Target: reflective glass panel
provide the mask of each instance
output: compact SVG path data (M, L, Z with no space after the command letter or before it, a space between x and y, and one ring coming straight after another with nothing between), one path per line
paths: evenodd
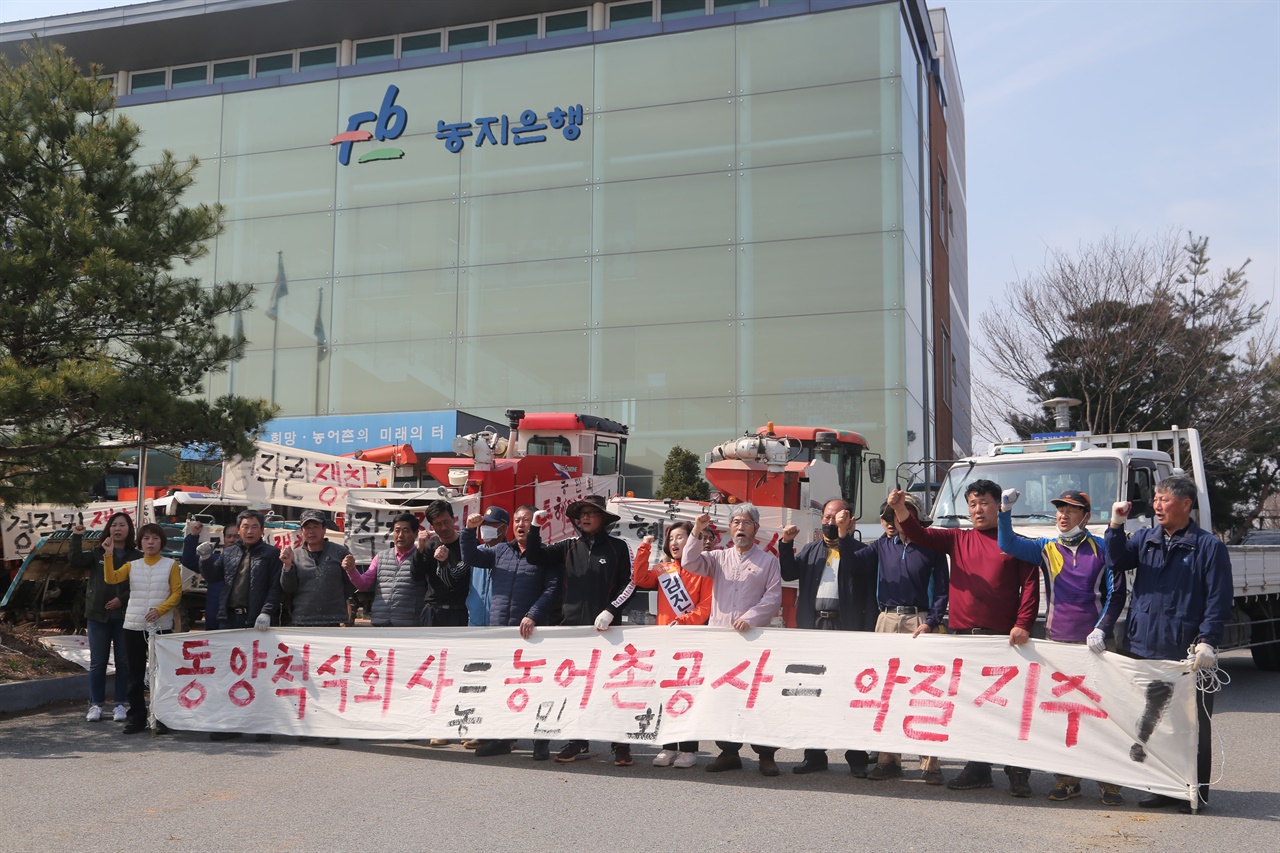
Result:
M180 88L207 84L210 67L206 64L171 69L171 88Z
M548 14L544 21L544 28L546 37L575 33L587 32L589 25L589 12L585 10L577 11L559 14Z
M255 57L255 76L260 77L291 73L294 66L294 55L289 53Z
M739 237L748 242L899 229L901 220L901 182L899 178L900 156L890 155L748 170L739 178L740 194L738 205Z
M427 54L437 53L441 52L441 34L437 32L405 36L401 37L401 57L408 57Z
M659 39L638 39L600 44L596 48L596 110L611 110L659 104L729 97L734 89L734 27L720 27L711 29L663 36ZM671 128L671 133L679 132L680 128Z
M865 311L798 317L768 318L743 321L739 329L739 392L747 394L842 392L873 388L894 388L900 386L903 373L903 327L905 316L902 312ZM778 341L794 341L796 346L776 346Z
M224 158L221 170L221 202L227 209L226 217L230 220L332 209L334 193L334 166L332 153L322 147L292 151L265 153Z
M597 256L592 262L595 281L592 300L594 321L602 327L610 327L652 324L661 325L716 319L728 321L734 317L734 293L737 250L732 246Z
M594 229L595 249L602 253L618 253L699 246L728 245L732 242L735 195L735 173L718 172L709 174L595 185L594 191Z
M283 252L286 277L288 281L309 279L330 278L332 271L334 221L332 212L228 221L217 243L218 276L220 280L231 280L259 284L275 282L278 276L278 253ZM264 310L267 304L263 289L259 287L257 298L258 307Z
M299 72L310 69L337 66L337 47L326 47L299 51L298 62Z
M383 341L410 341L450 337L456 333L457 274L454 269L373 274L338 278L331 289L334 314L331 336L335 344L344 345Z
M660 326L618 327L596 332L600 337L598 371L593 380L593 395L603 400L691 397L706 397L730 394L735 380L734 359L722 356L734 350L737 325L729 320L705 323L676 323ZM711 357L700 357L699 354L716 354Z
M739 286L737 310L746 317L768 317L901 307L902 279L900 241L883 232L848 236L764 242L740 247L738 272Z
M434 201L343 210L336 213L334 275L356 275L375 270L391 272L446 268L457 263L458 204L452 201Z
M469 336L555 330L586 329L589 322L591 298L590 261L586 257L545 261L466 267L460 270L458 325L461 334Z
M330 406L333 411L344 413L359 413L453 408L455 346L451 339L408 342L386 342L334 347L330 355Z
M119 108L118 112L134 121L143 131L139 139L139 150L133 155L136 163L159 163L163 150L169 150L179 157L196 156L206 161L219 155L221 139L222 98L210 97L206 98L189 98L161 103Z
M489 44L489 24L485 25L448 30L448 50L455 51L480 46L485 46Z
M213 82L216 83L247 79L250 77L251 60L245 59L225 62L215 63L213 67Z
M653 2L638 2L634 3L613 5L608 8L608 24L611 28L651 22L653 18Z
M336 132L338 81L325 82L223 95L223 154L230 155L297 148L306 148L326 144ZM288 121L282 121L281 116L288 116Z
M660 13L661 20L670 20L705 15L705 0L661 0Z
M135 94L166 89L167 74L165 70L147 72L135 72L130 75L130 93Z
M360 42L355 44L355 64L384 60L394 58L395 43L393 38L368 42Z
M895 88L881 79L791 91L759 94L742 98L737 108L739 166L753 167L850 157L893 152L901 148Z
M594 116L592 126L596 151L596 179L614 181L725 170L733 167L735 132L735 106L730 98L611 112Z
M513 21L503 21L495 23L495 43L500 44L537 38L538 30L538 18L527 18Z
M725 30L737 33L738 90L743 93L754 93L885 77L896 73L900 19L899 4L887 3L873 6L765 21ZM822 61L808 61L812 57L822 57Z
M590 187L569 188L473 197L463 200L459 255L465 265L474 265L539 260L553 258L585 258L590 245L591 208L588 202Z
M589 370L589 333L585 331L471 337L460 340L457 351L457 406L469 410L473 406L495 406L521 408L532 411L551 405L576 406L585 401Z

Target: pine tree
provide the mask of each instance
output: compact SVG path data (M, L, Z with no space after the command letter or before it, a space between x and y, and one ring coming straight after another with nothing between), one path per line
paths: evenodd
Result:
M700 461L696 454L678 445L672 448L667 458L655 497L664 500L675 500L690 499L706 501L710 495L710 488L707 482L702 478Z
M183 206L180 198L193 182L196 159L180 161L169 151L150 167L134 162L141 130L126 117L115 115L111 84L96 79L99 68L85 76L60 47L36 43L16 63L0 57L0 361L0 501L75 501L118 453L118 445L181 446L212 444L229 453L249 450L249 437L274 411L265 401L225 396L212 403L205 399L205 379L242 355L245 341L217 332L217 320L251 305L252 287L235 284L206 284L183 274L182 267L208 252L207 241L220 232L221 208L208 205Z

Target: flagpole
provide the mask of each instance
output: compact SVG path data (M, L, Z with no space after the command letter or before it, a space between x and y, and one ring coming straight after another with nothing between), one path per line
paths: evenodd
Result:
M325 355L324 345L320 338L324 289L322 285L319 289L319 298L315 332L317 336L317 352L315 376L315 415L320 416L320 407L321 363Z

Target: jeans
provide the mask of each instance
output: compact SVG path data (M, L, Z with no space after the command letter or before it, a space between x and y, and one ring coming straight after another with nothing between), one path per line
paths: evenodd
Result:
M113 698L117 704L124 704L128 689L128 657L125 647L123 620L98 621L89 619L87 625L90 659L89 679L90 705L105 705L106 677L109 657L113 648L115 667Z

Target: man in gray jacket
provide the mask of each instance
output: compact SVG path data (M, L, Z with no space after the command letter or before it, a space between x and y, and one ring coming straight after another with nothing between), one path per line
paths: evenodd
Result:
M301 531L303 543L301 548L285 548L281 553L282 570L281 585L283 592L291 598L292 624L299 627L339 627L348 620L346 601L353 587L346 575L348 565L354 570L355 562L347 548L326 539L323 513L310 508L301 514Z

